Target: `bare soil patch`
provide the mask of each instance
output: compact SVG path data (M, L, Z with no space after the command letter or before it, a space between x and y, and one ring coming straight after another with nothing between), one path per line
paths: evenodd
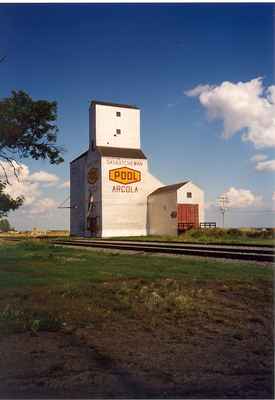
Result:
M50 325L24 325L24 330L17 326L14 331L0 335L0 398L174 398L255 398L259 399L273 398L273 322L272 283L264 281L251 284L246 282L196 281L177 282L173 279L161 279L151 282L140 279L122 279L115 279L78 289L51 290L38 288L30 293L18 292L10 309L19 310L19 305L24 303L24 312L30 311L32 305L37 310L48 312L49 320L53 311L60 324Z

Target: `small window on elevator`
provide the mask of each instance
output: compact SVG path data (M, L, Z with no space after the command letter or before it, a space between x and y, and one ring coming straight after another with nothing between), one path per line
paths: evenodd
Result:
M191 192L187 192L187 198L192 198L192 193Z
M117 110L116 115L117 117L121 117L121 112L118 112Z
M116 134L121 134L121 130L120 129L116 129Z

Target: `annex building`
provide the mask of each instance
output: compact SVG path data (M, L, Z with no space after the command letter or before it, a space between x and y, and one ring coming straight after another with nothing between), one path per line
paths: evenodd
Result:
M166 186L150 173L146 156L141 149L140 138L140 109L134 106L96 101L91 101L89 113L89 149L70 163L70 204L70 235L104 237L127 236L137 236L151 234L167 234L175 235L186 225L197 226L204 221L204 192L189 180Z

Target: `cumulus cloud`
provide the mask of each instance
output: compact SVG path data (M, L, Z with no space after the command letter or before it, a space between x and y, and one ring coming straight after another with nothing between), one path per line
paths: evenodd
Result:
M266 161L261 161L257 163L256 168L257 171L275 171L275 160L268 160Z
M254 193L249 190L245 189L239 189L234 187L230 187L223 195L227 196L228 201L227 206L230 208L235 208L256 207L262 207L263 203L263 199L262 196L254 194Z
M17 211L23 214L44 214L50 210L57 207L57 203L52 198L40 198L43 194L42 189L45 184L49 185L57 183L59 179L56 175L48 173L45 171L41 171L31 174L29 169L26 165L14 163L13 166L6 162L2 162L2 166L5 170L0 171L0 179L4 180L7 174L9 184L5 187L4 192L8 194L13 198L20 196L24 196L24 205ZM14 173L14 166L16 169L16 176Z
M31 182L39 182L43 184L47 184L47 186L55 185L59 180L59 177L54 174L49 173L44 171L38 171L40 172L36 172L29 176L28 180Z
M217 86L204 85L200 85L184 93L188 96L198 97L200 102L206 109L210 118L222 120L224 125L223 137L227 139L231 137L236 133L240 133L243 141L249 141L253 143L256 148L275 147L275 88L274 84L264 89L262 78L260 77L250 81L234 83L226 81Z
M56 209L58 205L56 201L51 198L42 198L44 199L39 199L30 210L30 214L35 215L39 214L41 215L49 213L51 210Z
M268 157L266 155L262 154L255 154L250 160L253 162L257 162L266 160Z
M201 84L192 89L184 92L187 96L191 97L195 97L199 96L203 93L209 91L214 87L207 84L205 85L201 85Z
M20 164L15 161L8 162L2 161L0 163L0 180L6 182L14 181L13 180L14 178L21 179L22 179L29 174L29 170L27 166Z
M256 163L255 165L255 169L258 171L267 171L271 172L275 171L275 160L267 160L268 157L266 155L262 154L257 154L251 158L251 161Z
M216 208L217 206L216 202L212 201L206 201L204 204L204 208L205 210L209 210L213 208Z
M63 188L70 188L70 181L68 180L66 181L63 183L62 183L60 187Z
M29 169L26 165L22 164L21 165L14 163L13 166L6 162L2 162L2 167L6 170L1 172L0 179L5 179L5 174L7 174L9 183L4 190L5 193L9 194L12 198L16 198L20 196L24 196L24 204L25 206L29 205L33 203L35 199L39 197L41 193L39 187L39 183L35 182L33 183L27 182L30 175ZM16 176L14 171L14 167L16 170Z

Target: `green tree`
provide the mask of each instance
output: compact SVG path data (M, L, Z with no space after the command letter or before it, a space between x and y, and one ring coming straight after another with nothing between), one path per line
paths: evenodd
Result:
M1 182L0 180L0 219L3 217L7 216L8 212L12 210L15 210L23 204L24 198L22 197L18 197L15 199L11 198L9 194L5 193L4 190L6 186L9 183L5 182Z
M51 164L58 164L64 161L61 155L64 150L56 145L58 129L56 124L57 116L57 103L44 100L33 100L28 94L23 91L12 91L11 96L0 100L0 201L0 215L7 215L7 211L14 210L23 204L23 198L12 199L9 195L5 194L4 189L9 183L9 178L6 166L9 165L16 176L18 175L16 166L23 158L44 159L48 159Z
M0 232L7 232L11 230L12 229L8 220L6 219L0 219Z

